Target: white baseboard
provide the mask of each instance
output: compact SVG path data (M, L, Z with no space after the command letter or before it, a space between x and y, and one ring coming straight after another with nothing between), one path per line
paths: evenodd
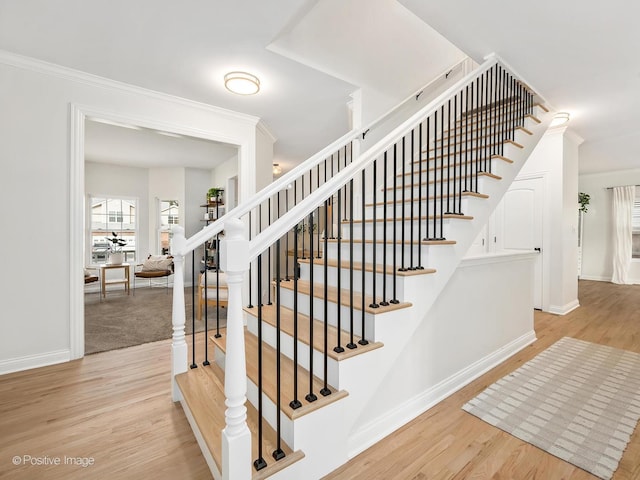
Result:
M580 306L578 299L577 299L562 306L550 305L548 312L553 314L560 315L566 315Z
M352 458L373 445L399 428L423 413L477 378L515 354L536 340L535 331L532 330L491 353L400 405L395 409L367 424L353 434L349 442L351 446L347 456Z
M4 360L0 360L0 375L20 371L46 366L66 362L71 361L71 353L69 349L55 351Z
M581 280L604 281L602 282L611 282L611 277L598 276L588 275L580 275L579 278Z

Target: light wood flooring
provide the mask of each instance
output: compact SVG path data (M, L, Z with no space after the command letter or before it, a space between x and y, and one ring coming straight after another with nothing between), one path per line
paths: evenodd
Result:
M81 360L29 371L0 376L0 479L134 479L141 478L172 479L207 479L211 477L180 406L170 401L170 340L89 356ZM493 382L512 371L563 336L570 336L640 353L640 286L617 286L601 282L580 281L580 308L563 317L536 312L535 323L538 341L470 384L332 473L326 479L398 479L405 480L440 479L590 479L594 477L463 412L461 406ZM640 434L637 428L613 479L640 479ZM12 457L27 455L37 458L91 457L95 463L85 468L78 466L13 465Z

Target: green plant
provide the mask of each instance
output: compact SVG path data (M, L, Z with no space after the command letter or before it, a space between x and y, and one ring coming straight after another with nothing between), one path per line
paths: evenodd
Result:
M590 195L583 192L579 192L578 197L578 201L580 205L579 210L583 212L583 213L587 213L588 209L587 208L590 202Z
M123 239L118 237L116 232L112 232L113 237L109 237L107 238L111 243L109 250L109 251L113 253L122 252L122 247L127 244L127 241Z
M219 195L223 192L223 188L213 187L208 190L207 195L209 199L213 200L218 199Z

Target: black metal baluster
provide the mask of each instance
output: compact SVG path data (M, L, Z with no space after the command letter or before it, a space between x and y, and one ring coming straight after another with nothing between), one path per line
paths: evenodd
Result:
M249 308L253 308L252 301L252 262L249 262L249 304L246 306ZM248 234L249 241L251 241L252 237L252 222L251 209L248 214L249 233Z
M268 297L267 305L272 305L271 296L271 286L272 278L271 271L272 259L272 255L271 244L268 248L267 265L268 271L267 293ZM269 197L268 202L268 226L272 225L271 218L271 197Z
M272 453L272 457L277 461L285 457L285 454L281 447L281 440L282 436L281 431L281 284L281 257L281 251L280 238L276 242L276 263L275 267L276 281L276 431L277 443L276 448Z
M319 208L318 210L318 222L316 230L317 241L318 249L318 253L317 258L321 258L320 251L320 238L319 217ZM316 189L320 188L319 187L320 167L319 163L317 166L316 173ZM311 258L312 260L313 258L313 253L312 251Z
M444 110L444 103L441 107L441 147L440 170L440 199L439 226L440 228L437 237L438 241L443 239L443 225L442 221L444 214L444 149L444 117L445 119Z
M393 286L392 284L393 292L392 298L390 301L391 304L397 304L400 302L397 298L397 224L397 143L394 143L393 150L393 224L393 256L392 254L393 262ZM388 245L384 245L385 250Z
M353 220L354 214L354 205L353 201L354 197L353 186L353 179L350 182L349 196L350 226L350 265L349 272L350 280L349 284L350 310L350 340L346 347L350 349L354 349L358 347L354 342L354 259L353 251L354 239L354 224ZM363 227L361 243L363 253L365 248L364 235L364 229ZM364 228L364 218L362 218L362 225ZM362 287L362 294L364 297L364 287ZM362 267L364 270L364 259ZM364 186L364 180L362 185ZM340 297L340 292L338 294Z
M405 214L406 198L406 186L405 181L406 177L405 166L406 162L405 141L405 135L402 138L402 172L401 170L402 178L402 183L401 218L401 266L399 270L403 272L407 270L405 266L405 230L406 218Z
M381 306L388 306L389 304L386 299L387 297L387 152L385 150L383 160L383 225L384 223L383 235L383 287ZM374 209L378 208L374 201ZM393 209L397 208L394 204Z
M290 282L290 276L289 271L290 273L289 260L289 242L290 232L286 234L285 243L285 269L286 275L285 280ZM285 196L286 212L290 211L289 210L289 187L285 191Z
M192 250L191 260L192 266L192 362L190 366L191 369L197 368L196 357L196 339L195 332L196 334L195 321L197 304L196 301L196 291L199 287L196 287L196 279L195 256L195 250ZM200 295L200 292L197 293Z
M328 387L328 307L328 285L329 281L328 276L328 255L326 254L328 246L327 228L328 216L328 198L324 204L324 223L325 227L324 242L324 313L323 320L324 332L323 359L324 381L323 387L320 391L321 395L326 396L330 395L331 391ZM314 345L309 345L312 350Z
M294 229L294 260L294 266L293 279L294 283L293 294L293 318L294 324L293 347L293 399L288 405L294 410L300 408L302 405L298 398L298 320L298 282L299 274L298 251L298 233L296 229Z
M372 239L373 243L372 256L372 302L369 306L372 308L379 308L379 305L376 301L377 287L376 283L377 277L377 214L375 206L373 209L373 230ZM376 204L377 197L376 193L377 177L377 158L373 162L373 203ZM365 209L364 186L365 174L364 170L362 171L363 177L362 215L362 228L364 233L365 225ZM365 271L366 273L364 253L363 253L362 270L362 283L363 303L364 301ZM365 252L364 236L363 234L362 251ZM383 225L383 229L386 229L386 225ZM362 313L364 317L364 307Z
M457 126L456 128L456 134L454 142L454 150L453 154L454 160L454 179L456 176L458 185L456 194L458 199L458 207L455 206L455 197L454 200L454 212L462 216L461 200L462 202L462 170L461 153L460 155L460 159L458 159L457 138ZM454 99L454 118L457 122L458 114L458 94ZM460 111L462 111L462 101L463 91L461 90L459 94L460 96ZM462 145L460 145L460 150L462 150Z
M430 126L430 118L432 117L427 117L426 132L426 177L425 182L426 211L426 219L425 226L426 224L425 240L428 240L430 238L429 233L429 213L430 191ZM437 110L434 115L437 119ZM435 206L435 197L433 200Z
M313 402L317 400L317 396L313 392L313 348L314 342L313 338L314 332L314 327L313 323L314 319L314 279L313 256L314 243L312 238L314 237L311 225L313 225L313 213L309 213L309 242L311 255L310 256L309 283L310 287L309 296L309 346L309 392L304 398L309 402Z
M258 300L257 304L258 314L257 320L258 352L258 397L257 399L258 403L257 407L258 419L258 457L253 464L255 469L259 471L267 466L267 464L263 457L263 410L262 406L263 388L263 364L262 347L263 343L262 338L263 305L261 300L262 296L262 255L259 255L257 262L257 280Z
M438 140L437 136L438 128L438 113L437 109L434 113L434 158L433 181L433 226L432 224L433 232L433 236L427 238L430 240L435 240L437 237L437 203L438 205L437 196L437 146ZM427 171L429 175L429 173L430 169ZM432 183L429 181L429 185Z
M335 352L340 353L344 352L344 349L341 345L341 335L342 329L341 322L342 318L341 299L341 294L340 294L342 285L341 280L342 258L342 221L341 217L342 207L342 196L338 190L337 209L337 287L337 328L338 334L337 345L334 349ZM353 245L353 238L352 236L353 232L351 231L349 240ZM351 225L353 221L351 218Z
M304 259L306 258L305 249L305 218L303 218L301 223L301 231L300 229L302 240L302 252L301 250L302 255L301 258ZM304 173L301 177L301 200L305 198L304 179Z
M488 162L488 139L486 135L489 126L491 122L491 119L489 115L489 111L488 107L489 103L488 94L488 73L489 72L485 71L482 76L482 80L484 84L484 98L483 111L484 113L483 118L485 119L484 126L482 132L484 147L483 145L484 159L484 166L483 171L486 172L491 171L487 164Z
M204 341L205 351L205 359L203 362L203 366L207 366L211 364L208 359L208 343L207 339L209 338L208 331L208 261L207 242L203 243L204 249L204 291L204 320L205 326L204 333L205 343Z
M416 269L420 270L424 269L421 259L422 255L421 241L422 237L422 203L423 199L422 194L422 149L423 127L423 123L420 121L418 135L418 164L419 168L418 175L418 237L416 242L418 255L418 264ZM428 194L427 196L427 203L428 201ZM427 152L428 150L428 144L427 146ZM428 163L427 168L428 170Z
M335 237L334 226L334 209L335 203L334 196L335 198L335 193L330 197L331 203L331 236L330 238L334 239ZM332 154L331 157L331 178L335 177L334 176L334 154ZM339 197L339 193L338 191L338 195Z
M220 289L219 291L220 279L219 277L220 273L220 245L219 234L216 234L216 333L214 336L215 338L219 338L223 335L220 334L220 303L218 300L220 297ZM217 215L218 219L220 217Z
M414 215L414 204L415 186L414 181L415 137L415 129L411 129L411 150L410 157L411 179L411 190L410 199L411 203L410 208L410 239L409 262L409 270L415 270L414 257L414 224L415 220ZM418 223L420 223L420 219L418 219Z
M448 99L447 106L447 170L447 177L446 181L447 189L447 197L445 214L451 214L450 202L451 196L451 184L452 182L450 170L451 162L450 154L451 150L451 99ZM444 172L442 169L440 173L442 179L444 176ZM443 138L443 144L444 142L444 136Z

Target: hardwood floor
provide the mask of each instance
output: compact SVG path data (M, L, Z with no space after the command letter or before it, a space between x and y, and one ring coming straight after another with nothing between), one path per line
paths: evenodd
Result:
M593 479L597 478L492 426L461 410L462 405L493 383L514 370L563 337L568 336L640 353L640 285L622 286L603 282L579 281L579 296L581 307L565 316L557 316L540 312L535 313L536 342L398 430L329 475L324 479L375 480L401 479L406 480L439 479ZM640 479L640 433L637 427L614 476L615 480Z
M180 406L170 401L170 341L164 341L89 356L78 361L0 376L0 479L131 479L135 478L180 479L211 479L210 474ZM327 479L516 479L590 479L594 477L463 412L461 406L493 382L512 371L563 336L570 336L640 353L640 286L620 286L599 282L580 281L580 308L563 317L536 312L535 322L538 341L470 384L332 473ZM637 428L613 479L640 479L640 435ZM86 467L70 465L13 465L12 458L18 455L22 463L26 454L40 461L80 457L93 459L93 464Z

